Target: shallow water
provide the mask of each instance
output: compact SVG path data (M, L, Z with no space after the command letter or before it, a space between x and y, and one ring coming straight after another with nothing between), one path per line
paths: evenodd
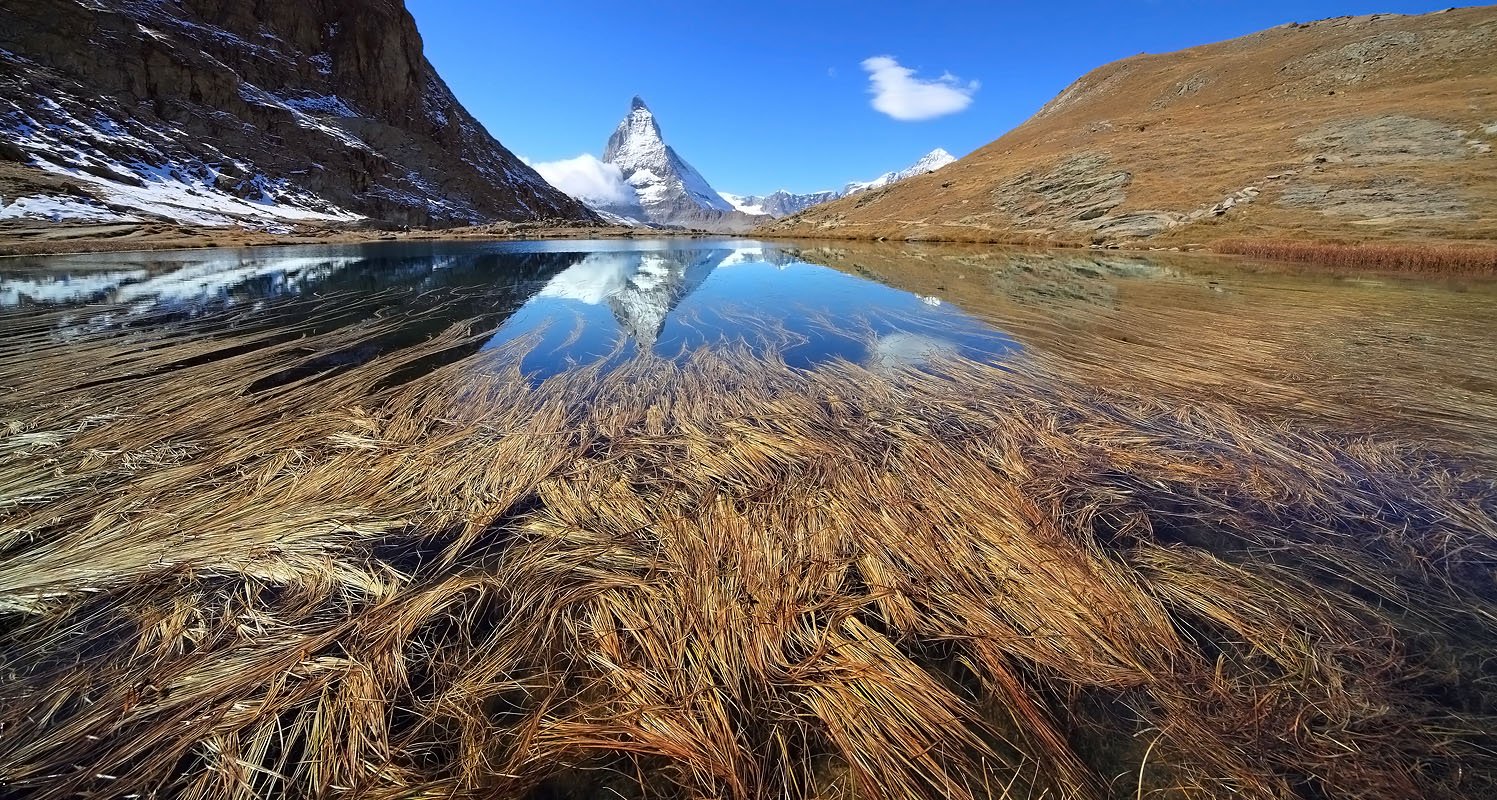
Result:
M601 796L618 775L624 795L759 796L844 796L823 783L889 788L888 796L1097 796L1119 774L1132 794L1196 786L1203 796L1293 797L1305 774L1373 796L1487 797L1497 774L1488 665L1497 657L1491 577L1497 561L1497 396L1492 283L1350 278L1230 260L1075 251L670 240L332 247L68 257L0 262L0 722L3 780L38 794L310 796L338 784L372 795Z
M59 335L127 328L181 329L206 316L238 310L241 324L298 323L307 299L336 296L347 307L339 319L346 324L398 306L411 320L376 349L386 353L468 318L493 333L481 350L536 336L525 362L526 372L542 377L601 360L616 362L644 353L679 359L702 347L741 343L762 352L770 345L792 366L808 367L835 358L876 363L917 362L933 354L998 355L1017 345L999 330L935 298L905 292L798 258L793 251L754 242L726 241L581 241L454 245L373 245L245 251L150 253L29 259L0 274L0 309L77 309L54 327Z
M1342 276L1201 257L939 246L777 244L744 240L669 239L476 243L408 243L36 257L0 261L0 350L13 366L38 349L122 333L168 342L262 332L272 341L327 334L378 319L380 331L333 350L311 348L281 374L255 387L343 371L430 340L457 325L470 334L463 344L421 357L400 372L400 380L513 343L527 349L522 368L537 381L585 365L615 366L641 354L681 360L700 348L742 345L804 369L836 359L884 367L918 365L953 355L984 360L1043 359L1047 368L1079 369L1095 380L1171 397L1237 391L1243 400L1277 410L1333 417L1346 424L1381 423L1478 445L1497 440L1497 291L1492 282Z

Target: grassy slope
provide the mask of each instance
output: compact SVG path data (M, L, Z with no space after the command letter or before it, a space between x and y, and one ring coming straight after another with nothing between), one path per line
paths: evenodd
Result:
M1130 173L1123 201L1105 219L1139 211L1208 212L1206 216L1148 238L1148 244L1179 245L1245 236L1349 241L1398 239L1487 240L1497 235L1497 118L1497 6L1410 17L1382 15L1280 27L1238 39L1163 55L1142 55L1109 64L1086 75L1023 125L940 172L912 179L882 192L826 204L760 229L763 234L975 241L1045 241L1070 244L1139 242L1129 231L1097 232L1098 220L1082 221L1076 200L1022 179L1046 176L1069 159L1094 153L1108 159L1094 174ZM1283 199L1318 187L1337 189L1342 204L1324 200L1289 206ZM1214 217L1210 207L1250 186L1261 190L1257 198ZM1393 124L1357 139L1357 124L1391 117Z

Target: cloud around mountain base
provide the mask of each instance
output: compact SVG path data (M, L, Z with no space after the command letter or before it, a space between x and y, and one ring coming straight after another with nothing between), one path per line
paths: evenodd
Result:
M574 158L548 162L539 162L530 164L548 183L567 194L594 206L606 206L632 203L635 199L635 191L624 181L620 167L601 160L590 154L583 154Z

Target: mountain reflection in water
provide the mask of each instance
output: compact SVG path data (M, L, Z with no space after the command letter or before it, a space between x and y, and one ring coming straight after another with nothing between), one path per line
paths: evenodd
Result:
M377 320L399 323L343 347L313 351L252 387L261 390L311 376L341 372L463 326L469 334L458 344L399 370L398 381L518 340L535 341L521 366L540 379L583 364L643 356L680 359L699 347L740 345L760 353L772 350L793 366L806 367L835 358L880 365L918 363L934 355L992 356L1016 346L1007 336L950 305L802 260L791 250L750 241L663 240L371 245L194 252L110 254L22 261L0 275L0 308L45 312L60 339L121 330L201 337L263 331L275 342L323 334Z

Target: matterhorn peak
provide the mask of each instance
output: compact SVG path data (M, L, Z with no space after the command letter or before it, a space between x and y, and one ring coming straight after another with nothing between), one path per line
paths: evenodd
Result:
M733 207L714 190L701 175L665 143L658 122L640 97L634 96L631 102L631 109L609 138L602 160L618 167L622 177L636 192L640 206L652 222L671 223L704 210L716 212L733 212Z

